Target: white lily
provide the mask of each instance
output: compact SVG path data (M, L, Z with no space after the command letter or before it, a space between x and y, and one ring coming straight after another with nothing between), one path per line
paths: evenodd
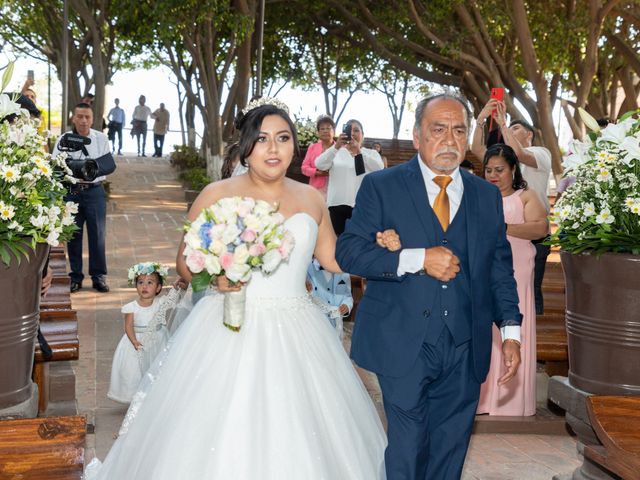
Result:
M580 117L586 126L591 130L596 133L600 131L600 127L597 122L596 119L587 112L581 107L578 108Z
M12 100L10 96L6 94L0 94L0 120L10 115L15 114L19 114L21 109L20 105Z

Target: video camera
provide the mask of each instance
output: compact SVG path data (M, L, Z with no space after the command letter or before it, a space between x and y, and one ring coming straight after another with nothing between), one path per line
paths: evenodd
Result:
M72 172L72 176L80 180L87 182L92 182L99 176L107 175L115 171L116 165L112 155L108 153L96 159L86 158L75 159L67 156L66 163ZM74 133L65 133L60 138L58 144L58 150L65 152L76 152L81 151L83 155L88 157L88 152L85 145L91 145L91 138Z

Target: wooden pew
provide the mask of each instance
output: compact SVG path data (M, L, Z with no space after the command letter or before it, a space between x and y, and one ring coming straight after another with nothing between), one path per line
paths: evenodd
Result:
M36 344L33 378L39 389L39 413L42 414L46 412L48 404L48 395L49 391L47 362L55 362L79 359L79 347L77 313L72 309L69 290L70 282L67 272L65 251L63 247L53 247L50 254L50 265L54 273L52 285L46 297L41 300L40 313L40 328L52 350L53 356L50 360L45 359L39 346Z
M72 417L51 417L30 419L8 420L0 420L0 479L41 480L81 480L84 462L84 450L86 431L86 420L84 416L74 416Z
M558 253L553 250L547 261L546 270L542 286L545 310L543 315L538 315L536 327L537 341L537 360L544 363L545 371L549 376L559 375L566 376L568 371L568 354L565 315L565 286L563 272Z
M586 457L624 479L640 479L640 397L634 396L592 396L587 399L587 410L591 421L591 425L602 445L586 445L583 452Z

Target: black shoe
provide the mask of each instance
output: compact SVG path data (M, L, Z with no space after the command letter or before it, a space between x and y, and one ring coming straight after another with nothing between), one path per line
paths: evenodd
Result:
M72 280L70 284L70 293L74 293L79 291L82 287L82 285L80 282L76 282Z
M142 157L146 157L146 155L144 153L140 156Z
M123 154L121 153L123 152L119 151L118 150L117 155L121 155L120 156Z
M93 283L93 288L99 292L104 293L106 293L110 291L110 290L107 284L103 281L98 281Z

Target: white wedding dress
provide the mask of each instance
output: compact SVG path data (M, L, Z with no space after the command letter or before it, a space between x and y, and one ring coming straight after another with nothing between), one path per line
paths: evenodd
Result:
M283 263L269 277L255 271L248 285L245 321L239 334L229 330L222 325L222 295L210 295L198 302L143 380L122 425L120 434L102 465L94 461L86 470L86 479L193 480L384 480L384 452L387 440L374 406L327 318L311 301L305 289L305 276L316 243L317 223L307 213L298 213L287 219L285 225L294 235L296 243L288 263Z

